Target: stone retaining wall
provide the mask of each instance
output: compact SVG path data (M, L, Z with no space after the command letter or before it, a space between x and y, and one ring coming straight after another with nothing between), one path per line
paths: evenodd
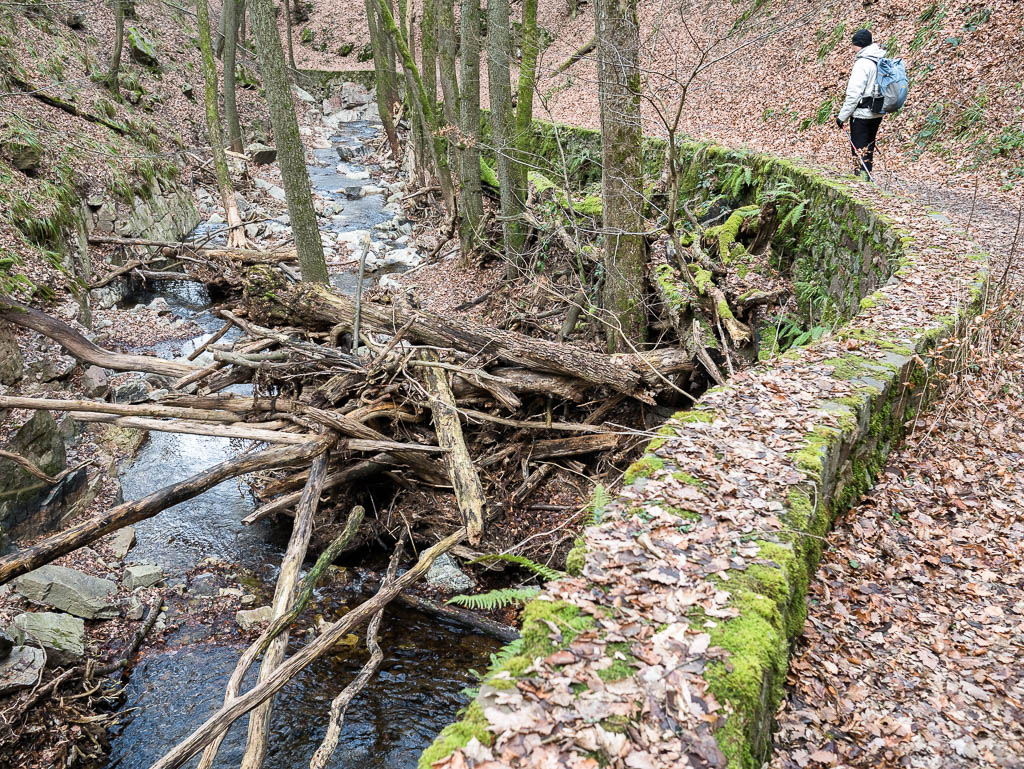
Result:
M796 184L808 203L806 218L795 239L807 247L792 252L794 273L817 283L836 317L850 321L817 343L769 360L705 394L695 408L670 419L627 475L625 487L579 540L568 565L576 575L551 583L525 610L522 640L507 650L485 676L480 693L459 722L447 727L420 759L421 768L461 751L450 764L472 766L490 756L509 766L758 767L769 750L772 717L781 697L790 645L803 629L806 592L833 520L869 487L925 398L932 396L937 344L977 310L983 290L982 256L926 214L867 185L845 183L787 161L695 144L689 154L688 183L716 194L738 168L751 179L742 196L780 176Z

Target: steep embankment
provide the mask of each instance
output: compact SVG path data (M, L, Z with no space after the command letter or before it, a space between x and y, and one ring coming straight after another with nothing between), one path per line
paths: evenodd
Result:
M715 1L679 4L640 3L642 56L645 75L645 133L664 135L655 104L670 112L705 49L708 63L742 46L739 52L708 67L691 83L681 118L681 130L695 137L799 158L847 170L850 154L832 119L840 104L852 57L849 39L855 29L870 26L877 41L906 62L912 82L910 101L901 116L888 120L881 135L881 171L912 178L944 182L949 173L982 171L993 189L1024 186L1024 77L1018 56L1024 41L1024 7L1012 0L969 1L903 0L881 4L842 0L820 3L783 3L745 0L741 3ZM598 127L596 72L592 52L560 72L561 66L594 35L593 5L541 0L538 17L544 43L535 115L589 127ZM352 40L358 50L367 38L361 3L355 14L348 3L332 0L318 3L302 29L311 29L314 41L329 33L333 40ZM300 66L352 68L356 55L342 59L300 41L302 30L296 29L296 52ZM418 2L412 14L419 19Z

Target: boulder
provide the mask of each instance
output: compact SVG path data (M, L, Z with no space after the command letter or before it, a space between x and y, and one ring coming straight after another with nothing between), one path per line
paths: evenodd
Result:
M66 453L63 439L56 421L50 413L45 411L36 411L32 416L2 448L26 458L48 475L57 475L66 468ZM0 529L13 527L18 521L31 517L52 490L52 485L32 475L11 460L0 458Z
M10 656L12 650L15 645L14 640L6 633L0 630L0 660L3 660Z
M69 356L60 354L52 357L48 357L32 363L27 367L28 375L37 382L47 383L62 380L69 376L74 370L77 364L76 360Z
M42 146L37 141L20 139L16 136L0 138L0 151L10 162L16 168L25 173L32 173L37 170L42 160L43 152Z
M239 610L236 614L236 621L240 628L246 632L258 625L269 622L273 617L273 609L269 606L265 606L254 609L248 610Z
M463 592L473 587L473 581L470 577L460 570L454 558L446 553L436 559L428 571L425 578L427 583L433 586L438 587L448 592Z
M133 621L138 621L143 618L146 607L137 596L133 595L128 598L126 609L126 618Z
M24 369L22 354L15 340L5 332L0 338L0 384L7 385L12 385L16 383L22 378Z
M252 160L256 165L266 165L274 163L277 157L277 149L259 142L255 142L246 147L245 152Z
M111 390L111 400L116 403L122 403L131 404L140 403L148 400L148 389L145 380L140 378L134 378L115 386Z
M308 92L297 85L293 85L293 90L297 98L306 103L313 103L317 100Z
M128 45L131 57L135 61L144 66L156 68L159 63L156 54L155 46L141 31L134 27L128 27L125 31L125 39Z
M140 588L145 588L154 585L163 580L162 568L157 565L151 564L142 564L128 567L125 571L124 578L124 583L127 589L131 591Z
M107 546L114 555L119 559L125 558L130 549L136 544L136 536L134 527L129 526L118 530L106 541Z
M96 366L89 366L82 375L81 384L85 395L91 398L103 397L106 393L108 388L108 376L106 372L103 368Z
M20 644L42 646L46 653L48 663L54 665L72 665L80 661L84 655L84 623L82 619L62 613L48 612L29 612L16 616L10 628L11 633Z
M4 696L19 689L33 686L38 682L40 674L44 666L44 654L41 649L30 646L14 646L7 657L0 661L0 696Z
M111 619L118 616L118 610L110 595L117 587L113 581L91 576L70 568L53 565L46 565L24 575L16 580L15 587L19 594L31 602L61 610L85 619Z
M371 102L373 97L369 90L361 84L350 82L346 82L342 84L340 91L340 103L343 108L351 108L365 105Z

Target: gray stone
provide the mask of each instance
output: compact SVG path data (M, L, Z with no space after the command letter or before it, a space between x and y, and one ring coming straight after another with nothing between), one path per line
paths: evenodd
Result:
M36 141L25 141L12 137L0 139L0 151L17 169L26 173L32 173L39 167L42 157L42 146Z
M160 566L152 564L143 564L128 567L125 571L124 579L124 583L127 589L131 591L140 588L144 588L152 586L163 580L163 574Z
M41 649L29 646L14 646L7 658L0 662L0 697L19 689L33 686L38 682L40 674L44 666L44 654Z
M136 535L134 527L129 526L121 529L114 533L106 542L108 549L119 559L124 559L129 551L136 544Z
M97 366L89 366L82 375L81 384L85 394L89 397L95 398L104 396L108 388L108 376L105 370Z
M16 591L29 601L61 610L86 619L110 619L118 616L117 607L109 596L117 588L113 581L98 578L63 566L47 565L21 576L15 583Z
M316 100L312 95L297 85L293 85L293 89L296 96L302 101L308 103L314 103Z
M240 599L240 605L244 607L248 607L254 605L258 599L256 595L250 594L243 594Z
M22 354L15 340L5 334L0 339L0 384L11 385L16 383L22 378L24 369Z
M286 197L285 192L282 187L275 185L271 185L266 191L270 197L280 202L286 202Z
M277 157L277 149L260 142L255 142L246 147L246 153L256 165L266 165L274 163Z
M344 108L351 108L366 105L372 101L372 96L368 89L358 83L346 82L341 85L340 100L340 105Z
M14 618L10 631L20 644L41 645L46 653L48 663L54 665L72 665L81 660L84 655L84 623L82 619L62 613L48 612L23 613Z
M148 400L148 390L145 380L140 378L133 378L121 384L114 386L111 391L111 400L116 403L124 403L131 404L140 403Z
M28 374L37 381L46 383L64 379L73 371L76 365L75 359L65 355L59 355L34 362L28 366Z
M126 613L127 619L134 621L142 620L146 607L136 595L130 595L127 602Z
M199 573L192 577L189 584L189 592L197 596L215 596L218 592L218 588L216 584L219 579L218 575L213 573Z
M260 624L268 622L273 618L273 609L269 606L264 606L255 609L247 610L239 610L236 614L236 622L243 631L247 631Z
M27 459L48 475L57 475L66 468L66 454L64 442L57 424L52 415L45 411L36 411L3 448ZM32 475L11 460L0 458L0 528L13 529L16 523L32 518L39 508L40 503L54 490L51 485Z
M470 577L460 570L455 559L448 554L443 554L434 561L425 578L428 584L441 588L449 592L463 592L473 587L473 581Z
M125 36L130 52L131 58L144 66L157 68L158 62L154 45L141 31L134 27L128 27L125 31Z

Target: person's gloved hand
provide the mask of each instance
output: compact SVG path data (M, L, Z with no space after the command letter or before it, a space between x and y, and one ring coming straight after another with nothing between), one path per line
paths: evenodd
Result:
M837 126L840 130L844 128L844 123L837 115L836 117L836 122Z

